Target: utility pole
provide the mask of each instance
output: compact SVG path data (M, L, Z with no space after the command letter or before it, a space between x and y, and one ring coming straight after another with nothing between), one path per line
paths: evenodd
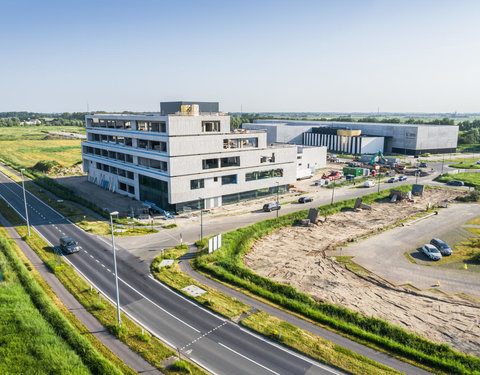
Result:
M26 195L24 183L24 179L23 172L25 169L23 168L19 171L21 171L22 183L23 193L25 209L25 213L27 226L27 231L29 238L30 236L30 229L28 211L26 197Z
M115 211L110 213L111 229L112 241L112 245L114 260L115 283L116 287L116 294L117 314L117 318L118 326L121 327L120 306L119 296L118 279L117 267L116 258L116 252L114 238L113 219L113 215L118 215L118 211Z
M279 202L279 182L276 182L277 186L277 205L281 204ZM279 209L277 209L276 212L276 216L278 219L279 213Z

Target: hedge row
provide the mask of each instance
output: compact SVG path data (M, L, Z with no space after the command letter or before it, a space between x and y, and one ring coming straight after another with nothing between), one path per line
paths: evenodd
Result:
M301 293L291 286L278 283L255 273L243 265L242 258L250 249L254 241L266 235L276 229L293 224L300 219L306 218L308 212L304 210L265 221L224 234L222 238L222 248L211 254L199 256L195 260L195 266L222 280L241 287L282 306L335 329L358 338L375 344L393 353L399 354L415 361L450 373L469 374L480 374L480 359L454 351L447 344L437 344L380 319L365 316L346 308L327 303L317 303L308 295ZM351 199L320 207L322 214L331 214L339 211L345 207L351 207L356 199ZM369 203L389 196L389 190L378 193L370 194L363 197L363 201ZM403 186L402 190L409 190L411 186Z
M93 374L121 374L121 372L94 349L88 341L76 330L53 304L46 294L30 274L24 265L16 255L9 243L7 239L2 236L0 239L0 249L9 260L10 264L17 274L18 278L34 304L48 323L52 326L54 330L79 356Z

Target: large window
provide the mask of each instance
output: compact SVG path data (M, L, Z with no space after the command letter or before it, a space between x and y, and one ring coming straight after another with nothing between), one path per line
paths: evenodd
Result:
M218 168L219 165L218 160L219 159L204 159L202 165L203 169L207 169Z
M191 190L200 189L204 188L204 179L195 179L190 181L191 189Z
M278 177L282 177L283 175L283 169L271 169L273 170L268 170L252 172L246 173L246 181L250 181L264 179Z
M141 201L148 201L154 203L161 208L165 210L171 210L176 208L168 202L168 190L169 192L168 182L162 180L156 179L139 174L139 193Z
M235 184L237 183L237 176L236 174L234 175L229 175L220 177L222 178L222 185Z
M202 121L202 132L220 132L220 122L218 121Z
M225 167L240 166L240 157L236 156L237 157L231 157L221 158L221 167Z

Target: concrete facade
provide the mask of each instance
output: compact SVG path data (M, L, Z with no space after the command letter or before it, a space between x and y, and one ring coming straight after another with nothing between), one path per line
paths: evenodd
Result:
M374 137L384 137L383 151L386 153L395 153L417 155L428 152L431 153L443 153L456 151L458 137L458 127L449 125L392 124L388 123L375 123L312 121L278 120L255 120L254 124L243 124L242 127L246 129L266 129L268 134L268 142L281 142L302 144L302 140L298 137L304 133L308 133L312 132L314 128L334 128L355 130L356 129L361 130L363 136ZM272 129L277 126L277 130Z
M267 146L267 134L263 131L245 131L230 132L230 117L221 113L190 115L177 113L164 116L104 115L86 116L87 141L82 143L83 164L89 180L111 191L126 195L139 200L152 202L166 210L181 211L186 207L194 208L220 206L225 203L254 198L258 196L271 194L279 187L285 188L296 180L296 145Z

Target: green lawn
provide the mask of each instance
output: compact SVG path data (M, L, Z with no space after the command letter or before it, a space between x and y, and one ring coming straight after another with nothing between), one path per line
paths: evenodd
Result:
M446 182L455 180L459 180L464 182L466 186L472 186L478 188L480 188L480 172L462 172L464 173L446 174L441 177L437 180L441 182Z

